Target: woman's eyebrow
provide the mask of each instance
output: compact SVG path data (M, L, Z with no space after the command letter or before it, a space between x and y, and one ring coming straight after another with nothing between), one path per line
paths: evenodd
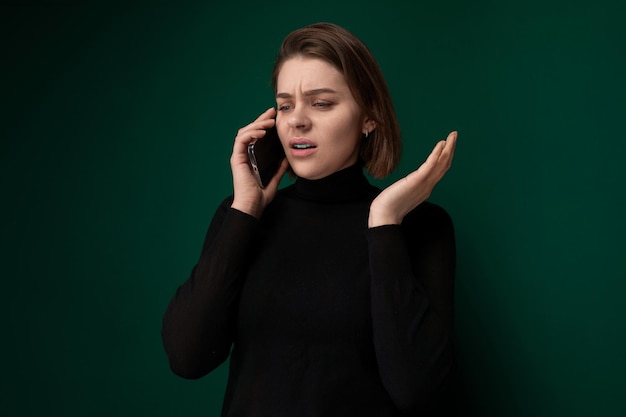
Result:
M335 90L328 88L320 88L316 89L308 90L304 92L304 96L313 96L321 94L326 93L336 94L337 92ZM276 98L283 98L287 99L292 98L291 94L285 92L281 92L276 94Z

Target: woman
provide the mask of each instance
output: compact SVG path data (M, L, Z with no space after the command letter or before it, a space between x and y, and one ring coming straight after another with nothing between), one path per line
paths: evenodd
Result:
M235 194L222 203L211 222L197 265L171 301L163 320L163 341L173 372L185 378L201 378L230 357L229 377L222 416L376 416L421 415L442 411L454 372L453 329L453 283L455 263L454 236L451 221L443 209L424 201L451 164L456 141L455 131L438 143L421 168L382 191L369 184L362 169L380 178L392 172L399 159L399 130L386 84L371 53L356 37L338 26L321 23L295 31L284 39L272 73L278 111L271 108L237 132L231 162ZM259 188L248 165L247 144L262 137L275 124L287 157L267 187ZM288 168L297 176L294 184L278 191L279 181Z

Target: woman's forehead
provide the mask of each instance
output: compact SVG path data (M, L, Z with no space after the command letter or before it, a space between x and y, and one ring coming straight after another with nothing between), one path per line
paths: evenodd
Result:
M326 89L333 90L338 93L344 92L348 88L343 74L331 64L321 59L305 57L296 57L285 61L281 67L277 80L277 93L291 93L297 91L310 91Z

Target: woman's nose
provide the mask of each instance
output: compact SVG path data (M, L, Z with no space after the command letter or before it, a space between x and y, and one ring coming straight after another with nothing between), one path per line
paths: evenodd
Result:
M289 116L287 124L291 128L301 130L307 130L310 126L310 121L305 112L297 107L293 109L293 110Z

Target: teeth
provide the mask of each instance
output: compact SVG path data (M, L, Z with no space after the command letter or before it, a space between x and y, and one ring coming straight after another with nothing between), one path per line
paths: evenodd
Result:
M304 149L313 148L314 146L307 144L294 144L293 147L295 149Z

